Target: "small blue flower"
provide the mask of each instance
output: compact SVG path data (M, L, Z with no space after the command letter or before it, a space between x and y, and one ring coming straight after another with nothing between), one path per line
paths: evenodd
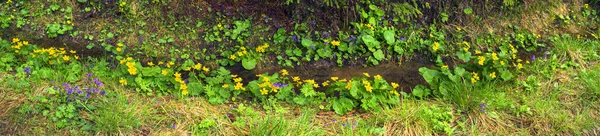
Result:
M25 71L26 75L30 75L31 71L31 67L29 66L25 68L24 69L24 73Z

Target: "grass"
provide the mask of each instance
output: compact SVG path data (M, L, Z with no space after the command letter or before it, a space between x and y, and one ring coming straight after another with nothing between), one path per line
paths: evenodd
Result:
M115 78L110 75L97 74L106 84L107 94L95 101L94 107L88 107L76 114L82 118L83 123L60 129L56 127L57 123L43 113L44 106L48 104L43 99L54 96L48 94L52 79L32 79L19 77L12 73L0 72L0 110L0 135L28 135L45 134L88 135L92 134L105 135L397 135L441 135L446 134L461 135L592 135L598 132L600 123L599 105L600 89L600 70L598 53L600 45L598 40L586 40L564 35L551 40L549 51L526 67L524 72L518 73L515 82L487 82L479 86L454 85L447 98L429 98L425 99L403 98L400 104L379 112L351 111L346 115L338 115L330 111L324 111L317 107L291 105L281 102L274 102L266 107L259 103L241 100L219 105L212 105L203 97L179 98L175 96L145 96L132 89L122 87ZM167 20L158 20L162 15L160 6L154 6L149 10L137 10L142 3L131 3L133 13L143 16L137 19L151 22L144 26L132 21L115 23L95 18L88 24L80 24L85 29L105 29L109 32L126 31L115 26L129 26L136 30L147 30L147 33L156 32L159 36L172 35L180 32L184 35L192 35L197 32L187 32L177 27L171 30ZM566 9L566 5L553 3L550 11L543 11L544 15L528 21L537 25L523 25L530 30L539 32L553 24L545 24L553 14L563 14L561 8ZM148 39L163 38L139 34L134 31L121 36L128 43L137 43L139 38ZM56 20L52 15L34 18L33 22L47 24ZM148 53L154 50L154 46L170 46L155 44L143 44L141 48L145 48ZM177 40L181 45L190 46L193 40ZM83 35L104 35L94 31L85 31ZM531 14L539 14L531 12L524 15L510 18L530 18ZM65 70L60 70L51 78L58 78L60 74L69 73ZM31 12L39 13L44 12L42 8L34 8ZM573 23L564 29L577 29ZM77 5L72 1L60 5ZM494 32L495 23L488 30ZM483 22L495 22L493 18ZM472 31L484 31L476 27ZM18 31L16 35L28 35ZM530 9L537 12L542 9ZM73 12L83 12L77 9ZM506 22L499 25L511 24ZM530 7L544 7L539 5ZM34 29L45 29L40 27Z
M600 71L600 67L596 66L585 70L576 67L555 70L552 77L536 79L542 85L534 91L516 91L524 89L518 84L503 84L489 83L481 89L486 91L472 93L488 92L481 95L467 95L463 96L472 99L464 103L452 103L445 99L435 99L417 100L406 97L398 106L375 113L355 112L342 116L310 107L299 107L281 104L279 110L265 110L259 107L255 103L241 102L219 105L211 105L203 98L195 98L177 99L172 96L154 97L147 97L121 87L115 82L106 82L110 92L100 100L100 104L94 112L81 114L87 119L95 120L93 129L96 134L115 134L134 135L138 134L169 135L207 134L212 135L367 135L394 134L423 135L440 134L448 131L458 135L486 135L490 134L511 135L544 135L583 134L596 128L600 122L597 111L599 107L597 97L599 85L596 79ZM2 104L8 112L1 114L0 118L4 123L0 129L3 134L34 134L43 132L73 134L83 134L77 131L52 128L52 122L40 114L18 113L19 109L32 103L24 102L23 98L44 95L44 89L49 87L47 81L32 83L32 90L27 91L29 96L11 91L2 91ZM6 84L9 73L1 73L2 90L12 90ZM519 80L525 80L528 75L543 77L543 73L528 72L520 74ZM483 113L478 104L482 102L488 103ZM545 64L536 62L531 68ZM565 73L578 73L570 75ZM80 128L70 128L76 130Z

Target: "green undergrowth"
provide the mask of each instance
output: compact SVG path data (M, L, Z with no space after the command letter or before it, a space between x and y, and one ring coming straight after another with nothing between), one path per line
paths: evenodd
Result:
M182 3L170 1L130 1L102 2L81 0L65 2L45 2L36 7L29 1L16 0L0 3L0 28L4 29L0 42L0 86L2 93L0 108L8 110L0 113L0 133L21 135L45 133L81 135L97 134L142 135L150 134L163 135L383 135L397 134L418 135L452 135L493 134L548 135L587 134L597 129L600 118L597 114L599 90L598 73L599 48L596 7L588 3L540 10L551 25L545 31L515 24L503 24L502 32L482 32L475 27L452 24L445 8L431 21L418 20L431 5L417 2L393 3L391 7L369 1L361 1L356 6L358 20L351 21L348 30L323 31L319 23L299 22L292 27L269 27L273 19L264 15L259 18L230 15L229 11L195 6L184 7L218 17L204 20L188 19L184 21L167 11L168 18L156 19L165 6L177 6ZM401 60L413 57L431 57L429 66L418 69L426 84L417 85L409 90L399 90L400 83L388 82L385 76L367 73L352 78L328 77L323 81L293 75L287 69L324 60L338 66L353 63L369 66L390 62L408 65ZM271 65L283 68L246 77L229 68L238 67L250 70ZM40 38L82 39L86 45L45 45ZM478 26L485 20L469 7L451 16L467 18ZM504 1L505 10L510 10L520 3ZM89 55L92 49L103 53ZM88 16L105 16L104 20ZM578 33L572 33L572 29L583 29ZM28 33L43 32L31 37ZM138 7L151 7L145 11Z

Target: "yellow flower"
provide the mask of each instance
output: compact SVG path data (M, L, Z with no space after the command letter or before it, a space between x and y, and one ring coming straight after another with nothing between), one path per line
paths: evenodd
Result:
M183 70L188 71L192 70L191 69L191 67L187 67Z
M392 82L391 84L394 89L395 89L400 86L399 85L399 84Z
M117 52L121 52L122 50L122 48L118 47L116 49Z
M315 83L316 84L313 84L314 89L315 88L319 88L319 85Z
M236 78L234 78L234 82L238 82L236 83L242 82L243 79L240 77Z
M523 68L523 66L520 62L519 64L518 62L517 67L519 69Z
M381 80L382 78L379 74L373 77L375 78L373 79L377 80Z
M326 81L321 84L325 87L329 85L329 81Z
M267 95L268 94L268 90L266 88L262 88L260 91L262 95Z
M161 61L160 61L159 60L158 65L161 65L165 63Z
M202 70L205 72L209 72L209 68L203 66Z
M14 43L19 42L21 40L18 38L13 38L12 41Z
M229 86L229 84L224 84L223 83L222 88L228 88Z
M121 82L121 85L127 85L127 81L125 79L121 78L119 81L120 84Z
M134 67L135 63L133 62L127 62L126 66L130 68Z
M127 57L127 61L130 61L134 59L131 57Z
M71 50L70 49L70 53L75 54L76 52L77 51Z
M461 31L461 28L460 27L456 27L457 31Z
M193 68L193 69L198 70L200 70L202 68L202 64L198 63L194 65Z
M128 71L130 74L131 75L136 75L137 73L137 69L134 67L130 68L129 67Z
M496 72L492 72L492 73L488 75L492 78L496 78Z
M341 44L339 43L341 42L334 40L330 43L334 46L338 46Z
M169 73L165 70L162 70L161 73L162 74L165 76Z
M588 4L584 4L584 6L586 9L590 7L589 6Z
M338 77L331 77L331 80L336 81L338 80Z
M70 57L65 55L64 57L63 55L63 59L66 61L70 60Z
M221 26L222 28L222 24L220 23L216 25L220 28Z
M230 57L228 57L232 60L235 60L236 59L236 55L230 55Z
M294 78L293 76L293 81L296 82L300 81L300 77L299 76L295 76Z
M481 51L479 50L475 50L475 54L481 54Z
M71 24L71 21L69 20L66 21L67 24Z
M364 76L369 77L370 77L369 73L363 73Z
M188 90L187 89L187 85L183 84L180 86L183 86L179 88L181 88L185 87L185 89L182 89L182 95L186 95L189 94Z
M283 69L279 72L281 72L282 76L286 76L289 75L288 71L284 69Z
M448 69L448 65L442 65L441 68L444 69Z
M126 59L122 59L121 61L120 59L120 64L123 64L128 61Z
M473 78L472 76L471 81L472 83L476 83L477 81L478 79L479 81L479 77L477 73L473 72L472 73Z
M478 57L479 63L478 61L479 65L484 65L485 59L485 57L481 56Z
M234 85L234 90L245 90L245 88L244 88L242 83L241 82L237 82L235 86Z
M366 91L368 92L372 92L372 88L369 84L368 86L365 86Z
M239 76L234 74L229 76L233 77L231 78L235 78Z
M28 45L28 41L23 41L22 45L23 44L24 45Z
M125 45L122 43L118 43L117 46L119 47L123 47Z
M124 1L120 3L120 4L118 5L122 7L126 5L126 2Z
M150 66L154 66L154 63L152 62L148 62L147 65Z
M496 52L492 53L492 59L495 61L499 60L499 59L496 53L494 53Z
M313 80L304 80L304 82L312 84L315 84L315 81Z
M435 51L437 51L439 49L440 45L438 42L434 42L434 46L431 48Z
M174 73L175 78L181 78L181 74L179 72L175 72L177 73Z
M349 90L350 90L351 86L352 86L352 82L348 82L346 86L344 87Z

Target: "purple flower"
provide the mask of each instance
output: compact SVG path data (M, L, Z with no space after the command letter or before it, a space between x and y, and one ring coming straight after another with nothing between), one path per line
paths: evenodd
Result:
M176 124L174 124L170 127L173 129L177 128L176 127Z
M531 58L532 63L534 60L535 62L536 57L534 54Z
M403 41L406 39L403 37L402 37L398 40Z
M141 35L139 38L139 42L142 43L143 43L143 39Z
M311 22L312 25L316 25L316 22L314 21Z
M101 91L103 92L100 92L100 95L104 96L105 95L105 91Z
M480 111L485 113L486 112L485 107L488 106L486 103L481 103L480 106L481 110Z
M74 91L75 90L70 89L66 89L67 91L67 95L71 95Z
M92 77L93 75L91 72L85 75L88 77ZM86 63L86 65L87 65L87 64Z
M393 21L393 18L391 17L387 20L392 21Z
M29 66L25 68L24 69L24 73L25 71L26 75L30 75L31 71L31 67Z
M93 80L98 87L102 87L105 85L100 81L97 79L99 78L94 78L94 80Z
M291 37L293 41L299 41L298 37L295 35L294 35Z
M345 127L347 125L344 123L343 122L342 127Z
M85 100L89 99L90 95L90 93L87 93L85 99L83 100Z
M287 87L288 85L289 84L285 84L277 82L275 83L273 83L272 86L279 88Z

